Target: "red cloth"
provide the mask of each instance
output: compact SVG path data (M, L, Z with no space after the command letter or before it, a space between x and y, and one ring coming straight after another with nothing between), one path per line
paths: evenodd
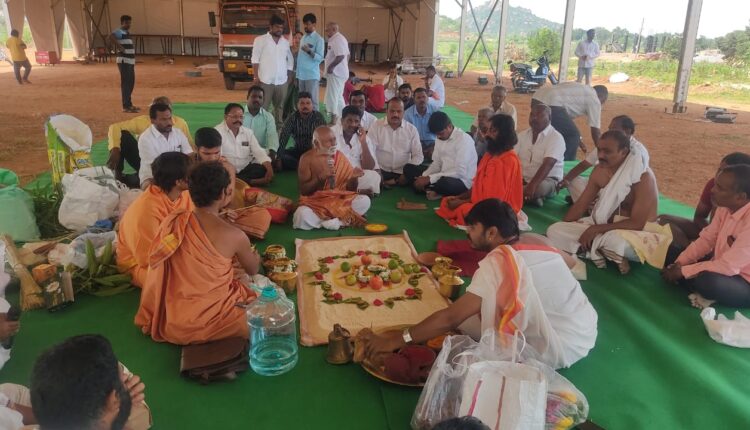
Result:
M711 178L706 184L701 194L699 202L708 207L714 207L711 197L711 191L714 186L715 182L715 178Z
M381 84L378 84L370 86L365 86L362 91L365 93L367 98L366 111L371 112L384 112L386 100L385 99L385 87Z
M472 277L479 267L479 261L486 257L487 252L477 250L472 248L469 240L438 240L436 252L441 255L452 259L454 264L462 269L461 276ZM543 245L517 243L511 246L517 251L531 250L557 252L554 248Z
M344 86L343 96L344 102L344 106L349 105L350 94L357 89L351 81L351 79L347 79Z

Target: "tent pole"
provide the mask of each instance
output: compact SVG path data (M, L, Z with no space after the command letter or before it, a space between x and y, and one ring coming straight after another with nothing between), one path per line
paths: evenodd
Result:
M502 76L504 61L504 52L508 18L509 12L509 0L502 0L500 15L500 21L498 41L496 73L495 74L495 81L496 85L502 85Z
M674 96L673 113L683 113L687 111L686 103L688 95L689 82L695 49L702 4L702 0L689 0L686 15L685 27L684 29Z
M567 72L569 61L572 36L574 16L575 14L575 0L567 0L564 26L563 31L563 37L561 49L560 64L558 75L559 82L564 82L567 78Z
M185 51L185 40L184 17L184 7L183 0L179 0L179 4L180 26L181 49L181 56L185 56L186 52Z
M464 61L465 39L465 20L467 8L467 0L462 0L461 5L461 13L459 35L458 57L457 66L457 76L460 77L462 76L462 66Z

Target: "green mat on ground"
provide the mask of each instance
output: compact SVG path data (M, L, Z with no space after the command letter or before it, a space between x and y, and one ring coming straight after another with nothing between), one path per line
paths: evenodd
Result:
M22 330L15 343L12 360L0 372L0 381L27 384L33 361L44 348L73 334L100 333L110 339L118 357L147 383L147 400L154 415L155 429L253 428L261 429L407 429L420 390L394 386L375 379L355 365L333 366L324 361L326 348L300 348L299 364L290 373L276 377L261 377L249 371L234 382L204 386L182 379L178 374L180 351L176 346L151 342L132 323L140 295L135 292L109 298L81 297L74 306L54 314L39 310L22 315ZM743 381L750 372L750 351L717 344L707 336L697 310L690 307L685 293L662 282L656 269L635 264L631 273L622 277L613 266L602 271L589 264L588 279L581 284L599 315L599 337L589 356L561 373L575 383L590 401L590 419L607 429L640 429L745 428L750 420L750 386ZM401 212L394 207L400 198L419 199L410 191L396 188L376 198L368 216L371 221L389 224L392 233L406 228L418 252L434 250L438 239L461 239L466 234L451 228L431 211ZM346 229L336 233L294 231L290 226L273 226L259 248L278 242L293 252L293 239L363 234L363 229ZM215 125L220 120L223 104L175 105L175 112L188 120L192 128ZM527 210L534 231L543 233L548 225L562 217L567 207L560 195L540 209ZM293 198L297 196L294 174L278 175L269 190ZM693 209L662 198L660 211L689 216ZM468 129L472 117L455 109L445 108L456 124ZM106 159L106 143L94 146L93 157L100 164ZM9 294L12 302L18 294Z

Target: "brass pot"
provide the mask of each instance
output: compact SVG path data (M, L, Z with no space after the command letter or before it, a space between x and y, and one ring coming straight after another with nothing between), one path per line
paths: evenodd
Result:
M328 337L328 349L326 357L326 361L332 364L345 364L351 361L354 353L351 338L350 332L339 324L335 324L333 330Z
M295 261L291 259L284 257L285 258L280 258L272 261L271 268L271 273L285 273L294 272L297 266Z
M448 270L451 265L453 261L450 257L435 257L435 263L432 267L431 271L436 278L439 278L444 275L448 273Z
M274 260L286 257L286 252L285 248L281 245L277 244L273 244L266 247L264 254L264 258L268 260Z
M447 273L438 278L439 286L438 290L441 295L447 298L455 297L458 293L459 287L465 283L462 278L457 275L460 273L461 269L455 266L451 266L447 269Z
M274 272L270 274L269 279L275 283L284 290L286 294L291 294L296 291L297 281L298 276L297 272Z

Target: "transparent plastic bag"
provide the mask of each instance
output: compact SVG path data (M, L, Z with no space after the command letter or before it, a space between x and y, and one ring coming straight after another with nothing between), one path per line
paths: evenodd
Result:
M80 268L84 269L88 267L86 252L86 240L91 240L94 247L96 256L101 257L105 247L108 242L112 242L115 249L117 236L113 230L105 233L84 233L73 240L69 245L64 256L61 257L61 263L66 266L72 264Z

